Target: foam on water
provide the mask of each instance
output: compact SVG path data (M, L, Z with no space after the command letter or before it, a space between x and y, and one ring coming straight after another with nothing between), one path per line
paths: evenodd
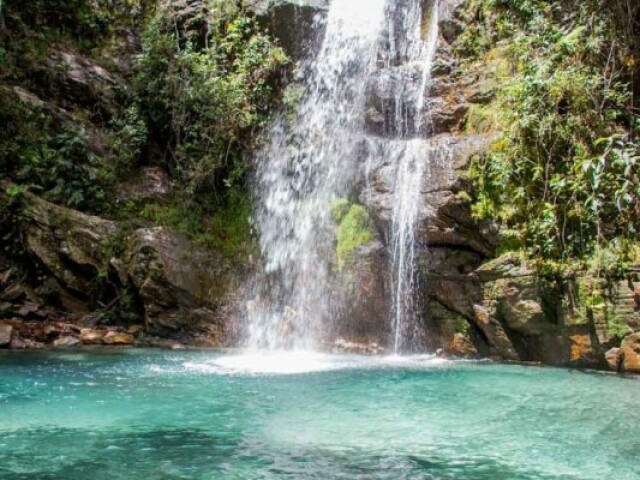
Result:
M236 354L224 355L203 361L195 362L184 362L183 367L188 371L218 375L257 374L287 375L351 369L382 368L439 368L451 363L451 361L431 355L401 356L397 355L383 356L370 356L324 353L305 351L253 351Z

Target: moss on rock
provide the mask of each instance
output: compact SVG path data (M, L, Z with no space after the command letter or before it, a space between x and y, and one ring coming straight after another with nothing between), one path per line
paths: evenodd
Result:
M350 205L347 209L347 204L341 202L334 207L333 214L335 219L340 222L338 229L336 254L338 267L341 271L346 266L356 249L374 240L373 224L370 216L364 206L356 204Z

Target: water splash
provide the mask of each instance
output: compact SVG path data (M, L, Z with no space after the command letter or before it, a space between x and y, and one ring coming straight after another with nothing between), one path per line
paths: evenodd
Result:
M376 62L379 36L384 24L386 0L333 0L329 11L324 39L320 51L314 61L306 66L305 93L293 124L288 124L285 115L276 121L268 135L269 141L257 157L256 195L258 204L257 219L261 237L260 244L266 276L249 305L248 346L255 348L313 348L323 326L333 314L328 283L333 244L330 218L332 202L347 193L354 182L356 139L363 125L365 83Z

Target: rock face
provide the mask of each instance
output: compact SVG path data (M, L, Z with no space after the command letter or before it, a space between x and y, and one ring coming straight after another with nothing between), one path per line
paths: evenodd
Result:
M458 1L440 1L441 15L439 48L432 72L433 81L425 107L425 132L397 132L394 116L399 104L409 120L418 113L409 106L419 82L415 69L394 59L389 60L391 67L378 73L366 87L367 101L366 129L370 135L363 144L361 157L367 160L384 157L383 163L366 163L360 187L360 200L368 206L381 234L379 238L384 244L379 261L387 265L387 233L391 219L397 158L378 154L389 140L401 134L431 138L423 142L425 152L435 145L444 146L442 155L431 159L423 177L417 231L420 315L426 335L426 345L432 352L442 348L445 353L463 356L488 356L505 360L542 362L546 364L601 368L632 372L638 370L638 343L636 336L640 329L640 294L637 288L638 274L630 271L628 278L606 285L586 274L552 279L542 278L512 255L495 258L500 230L491 222L478 222L473 219L466 189L465 173L473 156L485 151L497 136L491 120L476 114L494 100L495 80L491 74L499 65L460 66L452 54L452 45L465 27L457 16Z
M204 344L213 344L222 341L223 330L218 307L237 289L237 277L231 274L232 265L227 260L212 253L195 249L187 239L162 227L132 229L128 225L102 219L49 203L32 194L25 194L21 215L26 221L21 222L19 232L24 241L25 252L32 261L48 272L47 301L81 318L94 308L91 292L96 286L96 279L104 278L108 287L108 301L121 308L120 300L125 297L131 299L129 306L138 310L133 313L144 320L149 334L183 336L185 340L193 341L194 337ZM110 343L97 332L85 330L79 335L83 343ZM28 315L31 311L38 312L38 306L31 307L27 305L20 308ZM132 343L119 341L125 337L117 337L115 343Z
M326 13L330 0L250 0L249 3L256 13L261 22L279 42L282 47L289 57L295 61L300 61L304 59L317 42L318 25Z
M123 261L124 272L121 273L123 281L129 281L135 288L145 308L145 317L148 327L155 331L169 330L176 332L195 324L204 323L214 324L217 318L214 310L223 300L226 295L232 294L240 286L228 273L229 266L222 258L218 258L193 248L185 238L174 234L162 227L150 229L141 229L136 231L129 237Z

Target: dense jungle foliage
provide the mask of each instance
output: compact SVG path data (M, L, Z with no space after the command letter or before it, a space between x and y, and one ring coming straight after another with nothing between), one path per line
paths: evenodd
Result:
M249 230L250 203L245 184L252 141L278 98L280 83L289 63L284 53L264 31L242 1L213 0L200 3L141 0L4 0L0 5L0 173L13 184L12 195L27 189L59 204L121 220L136 218L168 225L203 242L212 243L232 255L245 248ZM156 165L169 172L172 183L172 195L168 202L142 201L117 202L117 187L141 166ZM74 75L88 75L78 82Z
M489 153L475 160L470 172L474 193L474 213L478 219L498 220L504 227L503 250L522 250L549 274L559 270L591 267L597 271L620 268L627 262L637 262L640 213L640 123L638 96L640 92L640 3L633 0L598 1L494 0L470 0L463 13L466 29L455 45L457 56L470 68L475 65L494 77L495 100L481 108L480 116L491 119L494 131L500 132Z

